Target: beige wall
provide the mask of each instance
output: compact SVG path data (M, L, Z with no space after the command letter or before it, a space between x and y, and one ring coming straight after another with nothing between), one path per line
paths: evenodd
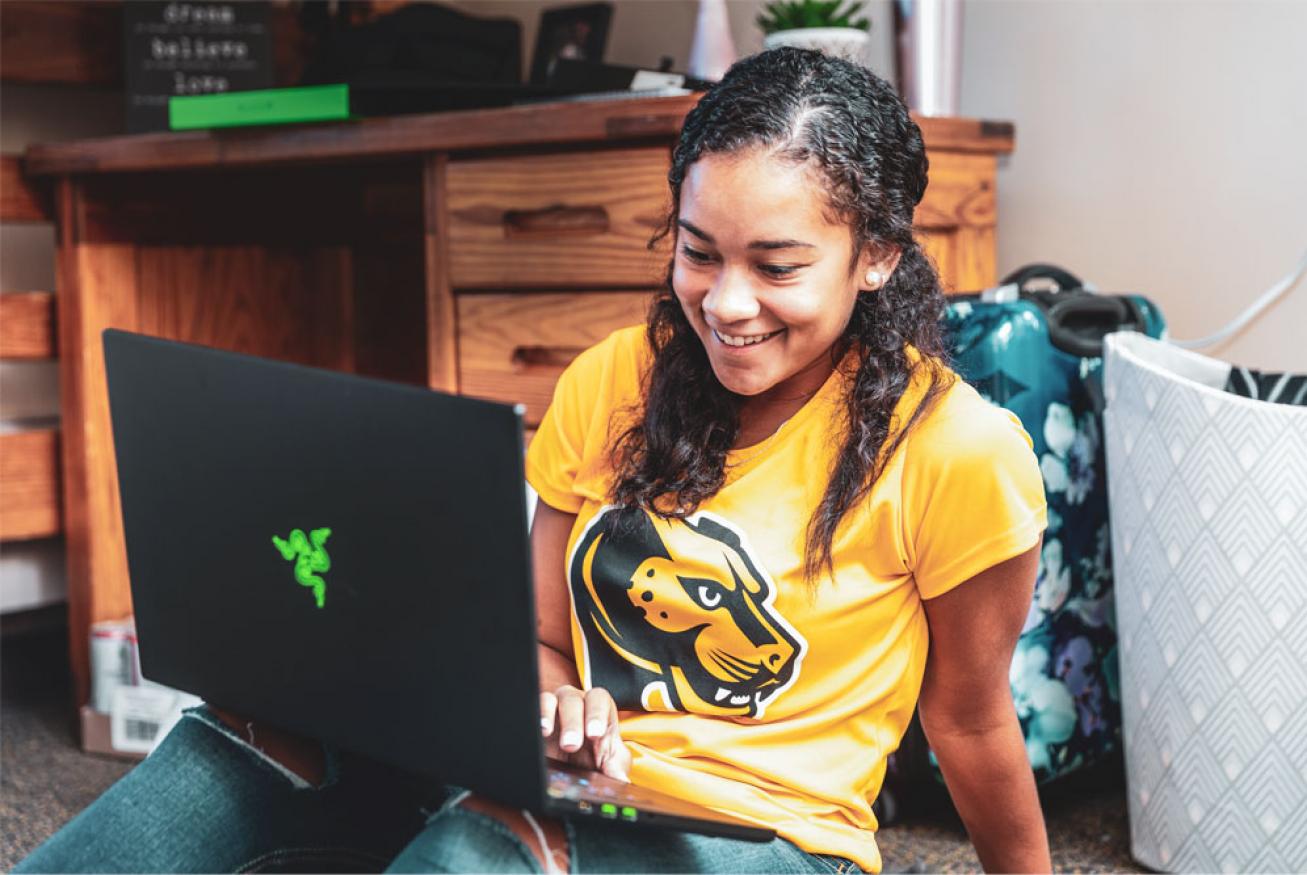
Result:
M1160 303L1176 338L1195 338L1215 332L1293 266L1307 245L1307 2L1196 2L1073 0L1039 3L1026 0L982 0L965 6L963 114L1013 120L1018 144L999 174L999 263L1002 271L1036 260L1061 264L1106 290L1138 290ZM1307 285L1307 278L1282 302L1230 343L1205 353L1255 367L1307 371Z

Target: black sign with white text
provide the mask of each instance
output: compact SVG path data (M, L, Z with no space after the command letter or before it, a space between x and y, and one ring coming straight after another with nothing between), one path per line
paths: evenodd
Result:
M261 2L161 2L151 0L123 4L125 49L126 126L129 133L168 130L167 100L173 96L268 88L274 84L269 3Z

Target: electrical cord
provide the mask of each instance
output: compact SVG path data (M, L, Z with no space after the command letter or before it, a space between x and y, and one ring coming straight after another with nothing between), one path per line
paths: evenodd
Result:
M1200 349L1220 343L1241 330L1280 298L1299 281L1307 270L1307 252L1304 252L1297 266L1270 288L1226 326L1211 335L1193 340L1169 340L1173 345L1186 349Z

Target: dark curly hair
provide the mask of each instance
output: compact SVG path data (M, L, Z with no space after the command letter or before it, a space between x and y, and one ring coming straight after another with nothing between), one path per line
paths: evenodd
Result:
M849 374L843 441L822 499L807 527L804 575L811 585L822 570L832 571L831 545L842 518L867 494L903 438L945 388L944 348L939 325L944 302L937 274L912 235L913 212L926 190L928 165L921 133L892 87L865 68L812 51L782 47L737 62L686 116L669 172L671 210L649 247L675 233L683 181L690 166L702 156L761 147L796 163L812 163L819 172L831 217L849 225L853 243L852 272L866 246L895 247L902 255L888 283L877 293L859 294L848 325L831 354L837 367L852 348L857 371ZM611 449L616 478L612 497L620 505L645 507L663 516L685 518L724 485L727 455L738 435L741 397L723 387L714 375L705 350L673 293L671 264L663 287L652 304L646 331L654 356L634 424L618 436ZM930 388L891 441L891 417L916 368L927 369ZM909 343L922 354L914 366L905 349Z

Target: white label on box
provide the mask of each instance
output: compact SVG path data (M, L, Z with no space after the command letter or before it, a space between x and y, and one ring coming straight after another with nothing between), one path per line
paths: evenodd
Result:
M180 719L182 710L200 702L199 698L162 686L142 686L136 687L120 686L113 692L110 713L110 737L112 748L126 752L149 753Z

